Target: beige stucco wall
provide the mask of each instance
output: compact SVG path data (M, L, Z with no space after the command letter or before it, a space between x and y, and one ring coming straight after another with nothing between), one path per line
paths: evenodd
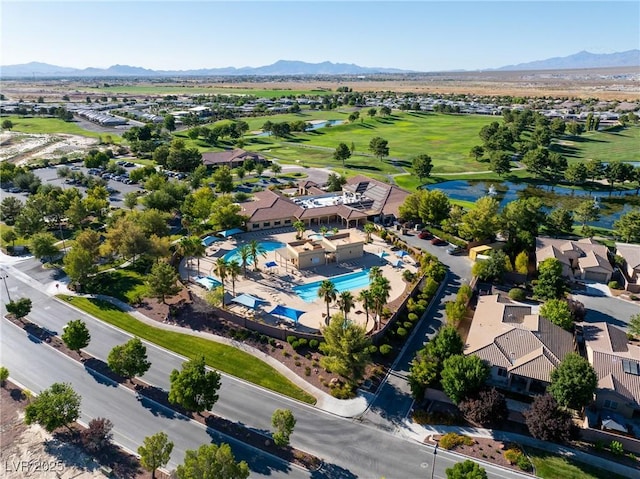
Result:
M599 391L596 395L596 399L595 403L597 408L603 411L609 411L614 412L623 416L627 418L631 418L633 414L634 408L628 405L628 401L616 393L612 391ZM604 404L605 400L609 400L618 403L617 409L604 408Z

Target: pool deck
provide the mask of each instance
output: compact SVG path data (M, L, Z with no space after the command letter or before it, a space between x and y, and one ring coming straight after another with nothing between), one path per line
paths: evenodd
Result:
M364 255L360 258L351 260L346 263L324 265L300 271L290 266L286 267L281 260L278 267L267 268L263 265L270 261L278 262L274 252L268 252L266 257L259 257L258 262L259 271L254 273L252 264L247 267L247 279L241 276L236 279L235 290L236 296L244 292L270 302L254 311L234 303L230 303L232 286L229 278L226 279L225 286L227 293L227 309L241 315L254 316L269 324L276 324L286 329L295 329L300 331L317 332L324 324L324 314L326 314L326 304L320 297L311 303L305 302L291 289L295 286L330 279L335 276L370 268L374 266L380 266L383 275L389 280L391 287L389 301L396 299L404 292L405 286L402 276L403 270L418 271L414 262L409 256L398 258L390 246L376 236L372 236L372 242L364 245ZM207 249L207 256L200 259L200 275L217 277L214 271L214 265L217 259L237 247L252 240L288 242L295 240L296 232L291 227L246 233L217 243ZM286 319L270 315L265 312L272 309L277 303L307 312L301 316L297 325ZM183 260L180 269L182 279L197 277L197 260ZM365 327L366 315L360 302L356 301L349 315L349 319ZM318 233L318 229L306 229L303 237ZM330 308L330 315L340 312L334 301ZM352 228L348 230L365 238L365 234L359 229ZM402 261L402 267L394 268L391 263L399 259ZM373 318L370 314L367 329L373 329ZM364 288L350 290L355 298ZM379 255L383 250L389 255L381 259Z

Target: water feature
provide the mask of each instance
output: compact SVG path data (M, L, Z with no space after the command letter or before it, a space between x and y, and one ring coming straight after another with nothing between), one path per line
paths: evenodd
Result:
M309 123L310 126L307 129L307 131L311 131L316 130L329 126L329 127L336 126L343 124L345 120L325 120L321 121L318 121L314 123ZM263 132L255 135L255 137L264 137L269 136L269 132Z
M265 252L270 252L280 248L285 247L285 244L280 242L264 241L259 243ZM239 248L235 248L229 252L224 255L224 259L228 262L235 260L238 264L242 264L242 261L239 252L238 253ZM252 264L252 260L250 258L247 264Z
M615 192L611 195L605 191L591 191L571 189L563 186L539 185L539 186L508 181L498 182L459 180L454 180L426 186L429 190L438 189L445 193L452 199L474 202L478 199L489 194L495 192L492 196L499 201L502 207L512 201L526 197L538 197L548 210L554 207L562 206L572 211L580 201L591 199L599 204L601 219L588 225L600 227L612 228L615 221L632 209L633 205L622 196Z
M329 278L335 286L338 293L366 287L370 284L369 272L368 268L363 270ZM318 281L294 287L293 290L301 299L308 303L315 302L318 298L318 291L321 285L322 281Z

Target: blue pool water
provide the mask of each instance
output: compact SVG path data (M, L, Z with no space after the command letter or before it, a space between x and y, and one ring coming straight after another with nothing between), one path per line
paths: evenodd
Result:
M330 278L339 293L355 289L364 288L370 284L369 273L369 269L346 274ZM311 283L294 287L293 290L301 299L308 303L313 302L318 299L318 291L322 282L323 281L318 281Z
M266 253L280 248L285 247L285 244L279 242L265 241L266 242L260 242L260 244ZM238 251L238 247L224 255L224 259L228 262L235 260L241 265L242 261ZM252 260L250 258L247 264L252 264Z

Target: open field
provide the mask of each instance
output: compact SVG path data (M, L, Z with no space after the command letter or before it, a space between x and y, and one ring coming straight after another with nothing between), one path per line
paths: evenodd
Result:
M70 134L100 139L101 135L95 132L83 129L74 122L66 122L57 118L23 117L15 115L8 115L1 118L10 120L13 124L12 131L36 134ZM118 131L114 131L113 136L118 135Z
M202 338L164 330L147 325L137 320L130 315L121 311L109 303L94 299L75 297L61 296L76 307L106 322L160 346L192 359L200 354L205 357L206 364L213 368L301 401L314 404L315 399L300 389L270 366L253 356L233 347L207 340Z

